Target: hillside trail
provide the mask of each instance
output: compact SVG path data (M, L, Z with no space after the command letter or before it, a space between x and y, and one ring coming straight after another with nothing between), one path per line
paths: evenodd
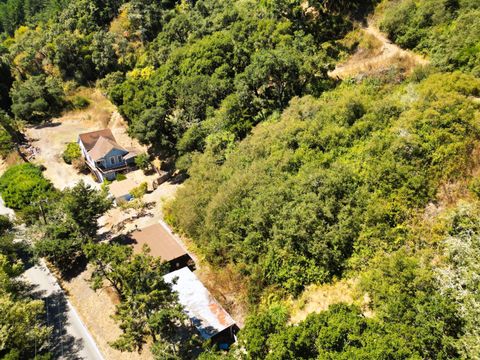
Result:
M347 59L345 62L338 64L334 70L328 74L333 78L338 78L343 79L361 74L375 72L387 69L396 63L408 64L410 68L419 65L426 65L430 62L420 55L409 50L405 50L390 41L385 34L382 33L370 19L365 27L360 28L363 32L376 38L381 44L381 48L371 56L367 57L362 56L358 51Z

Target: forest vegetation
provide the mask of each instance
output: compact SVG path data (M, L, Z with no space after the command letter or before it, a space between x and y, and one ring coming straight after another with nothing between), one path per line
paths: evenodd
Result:
M479 308L480 206L480 3L475 0L357 0L353 1L213 0L184 1L125 0L0 0L0 156L6 156L21 140L22 127L40 125L65 110L89 105L74 93L79 86L99 87L128 121L128 132L149 147L149 155L174 160L177 169L189 175L175 199L165 210L166 220L193 243L200 256L218 272L228 269L240 277L249 314L236 344L227 354L205 344L201 359L474 359L480 357ZM166 269L146 252L134 255L121 245L96 243L97 228L89 226L111 206L105 195L80 182L74 189L56 191L37 166L24 164L9 168L0 179L0 193L7 206L14 208L38 240L30 251L47 259L67 275L80 263L88 261L95 267L92 288L108 281L118 292L117 319L124 333L112 345L124 351L136 351L152 340L154 358L191 358L196 339L187 344L175 332L183 316L175 295L160 277ZM370 16L395 44L425 56L429 63L407 74L394 67L372 75L341 80L329 78L328 72L359 47L355 35L366 18ZM41 307L11 282L22 270L8 220L0 219L2 245L0 249L1 307L42 313ZM351 303L334 303L325 311L310 314L298 323L292 323L287 299L297 299L311 284L335 283L343 278L356 280ZM0 333L0 356L29 359L32 350L15 331L4 338ZM33 319L3 317L1 321L27 327ZM65 151L65 162L78 155L73 146ZM39 322L36 327L46 339L49 329ZM143 283L136 273L147 274L152 281Z

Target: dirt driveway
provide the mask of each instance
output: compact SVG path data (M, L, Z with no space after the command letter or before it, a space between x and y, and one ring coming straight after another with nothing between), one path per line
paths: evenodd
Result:
M108 237L113 237L130 232L137 228L141 229L158 222L159 220L163 220L163 213L162 209L165 202L172 200L175 196L176 192L181 185L165 182L153 191L144 195L143 200L149 207L139 216L139 211L131 209L123 209L120 207L114 207L98 220L102 227L99 233L110 233ZM127 177L133 179L139 183L139 174L140 170L127 174ZM148 176L143 181L149 181Z
M115 108L98 90L84 89L81 95L89 99L91 105L84 110L67 112L61 117L52 120L50 124L28 128L25 133L31 140L31 145L40 149L33 162L37 164L41 164L46 167L45 176L50 179L56 188L61 189L72 186L82 179L87 183L97 187L99 186L90 174L86 175L79 174L71 165L67 165L63 160L61 155L65 149L67 143L77 141L78 135L82 133L107 128L111 129L119 144L128 148L135 148L141 151L147 150L135 140L128 137L126 130L127 126L123 118L118 113Z
M64 120L61 122L56 122L49 126L30 128L27 131L28 136L32 141L32 146L38 147L39 151L32 162L46 166L44 174L53 183L56 188L61 189L72 186L82 179L87 183L97 187L98 185L94 180L90 174L88 175L79 174L72 166L65 163L62 158L62 153L65 149L67 143L75 141L79 133L88 131L94 127L91 123L87 125L86 121L76 120Z

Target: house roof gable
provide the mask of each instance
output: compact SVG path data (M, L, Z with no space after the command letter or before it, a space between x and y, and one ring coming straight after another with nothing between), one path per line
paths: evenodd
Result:
M102 136L100 136L97 141L93 148L88 152L89 156L95 161L99 160L99 159L103 158L113 150L118 150L126 154L129 152L114 141Z
M80 134L79 136L80 140L88 153L95 145L100 137L103 137L116 143L116 140L112 133L110 129L103 129L101 130L96 131Z

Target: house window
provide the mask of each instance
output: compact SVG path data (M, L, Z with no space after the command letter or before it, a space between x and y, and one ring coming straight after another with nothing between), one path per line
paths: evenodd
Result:
M122 156L118 155L117 158L117 160L120 164L122 161Z
M113 155L110 159L111 165L114 165L115 163L115 158Z

